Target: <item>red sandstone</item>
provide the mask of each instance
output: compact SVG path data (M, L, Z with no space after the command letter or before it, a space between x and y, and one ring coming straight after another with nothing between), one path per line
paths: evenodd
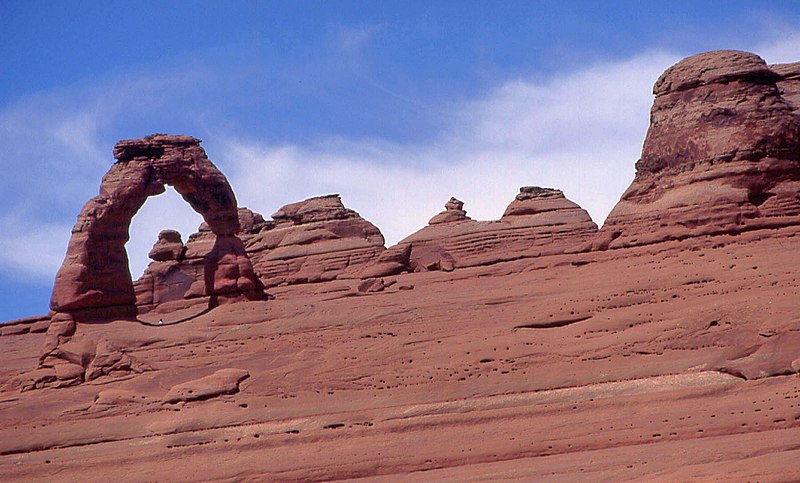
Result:
M178 233L163 232L151 253L154 261L136 285L136 318L95 315L91 322L75 316L66 300L84 288L60 291L66 275L58 275L53 316L11 321L0 329L0 480L322 480L368 478L372 480L673 480L797 481L800 450L800 157L798 64L769 66L752 54L722 50L691 57L673 66L656 82L652 121L635 179L599 233L586 212L557 190L525 186L498 221L471 221L461 201L452 198L430 224L387 250L378 229L330 195L284 206L269 220L247 209L203 212L209 224L183 243ZM116 243L127 231L98 228L96 198L82 212L65 266L90 266L85 242ZM128 279L112 283L113 298L97 277L91 287L106 298L77 297L81 304L132 302ZM149 151L131 157L130 142L118 144L117 159L147 163L163 159ZM201 149L192 137L170 137L172 149ZM269 286L270 300L241 300L235 295L258 291ZM236 303L208 306L212 296L225 293ZM107 237L84 236L83 225ZM124 186L109 174L104 185ZM204 272L208 259L218 264Z

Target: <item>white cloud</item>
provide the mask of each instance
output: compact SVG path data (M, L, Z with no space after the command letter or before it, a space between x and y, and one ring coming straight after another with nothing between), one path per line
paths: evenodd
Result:
M743 32L739 40L732 45L721 46L717 48L738 49L755 53L764 59L768 64L791 63L800 61L800 30L797 26L796 20L784 14L757 9L752 12L758 33L755 40L751 32Z
M584 69L538 83L524 79L510 80L481 99L465 102L453 111L439 138L426 145L395 144L385 141L351 141L335 139L313 145L268 146L255 140L229 141L221 154L233 171L228 174L241 202L266 215L284 204L324 193L342 193L345 204L379 226L390 245L423 227L451 195L463 200L469 215L478 219L498 219L521 185L538 185L561 188L568 197L585 208L600 226L631 181L648 124L652 85L665 69L682 58L678 54L653 51L620 61L595 64ZM771 63L800 60L800 34L793 32L777 35L753 49Z
M381 228L390 244L423 227L451 195L463 200L470 216L479 219L498 219L521 185L541 185L561 188L600 224L630 182L648 124L652 84L664 69L680 58L675 54L653 51L622 60L601 62L573 72L563 72L538 82L523 78L509 79L478 99L464 100L441 114L437 132L425 143L401 143L388 139L331 138L302 144L275 144L201 127L216 149L210 155L228 176L241 204L268 216L283 204L325 193L341 192L345 203ZM194 106L206 92L196 87L197 79L238 79L234 74L187 64L159 71L158 76L136 75L102 78L93 83L27 97L0 111L0 164L5 174L0 183L5 212L0 218L0 267L8 274L50 283L62 260L72 224L83 203L96 194L100 179L112 161L111 149L121 125L126 138L148 133L129 133L124 122L132 116L168 120L173 105ZM201 220L174 192L149 201L132 223L129 250L134 278L148 262L146 255L161 229L176 228L187 238ZM800 60L800 35L787 29L752 49L771 63ZM378 31L372 27L339 32L339 49L357 51ZM165 129L160 124L149 127L153 132Z
M633 165L639 155L646 130L653 80L679 57L659 52L651 52L623 61L600 64L540 83L517 79L500 86L483 99L467 102L453 110L439 138L425 145L394 144L384 141L367 142L336 139L310 146L268 146L252 140L231 141L223 148L222 157L234 171L227 173L241 203L267 215L281 205L315 195L334 192L341 193L346 204L377 225L391 245L425 225L451 195L462 199L472 218L497 219L522 185L556 186L589 211L596 221L602 222L633 177Z
M754 51L758 54L770 64L787 63L791 63L800 61L800 32L782 29L774 31L773 39L768 42L760 44Z
M55 279L56 269L60 266L70 236L71 226L31 221L15 215L8 215L0 218L0 224L3 228L4 235L0 237L0 270L18 274L21 279L27 282L36 281L46 281L51 282Z

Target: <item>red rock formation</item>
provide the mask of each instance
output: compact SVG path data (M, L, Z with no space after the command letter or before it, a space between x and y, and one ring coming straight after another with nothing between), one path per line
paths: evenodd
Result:
M157 241L149 253L148 256L155 261L178 261L183 258L185 247L182 242L181 235L177 230L164 230L159 233Z
M190 401L203 400L225 394L234 394L239 391L239 383L250 376L246 370L231 368L219 370L210 375L201 378L196 380L189 381L173 386L164 397L164 402L171 404Z
M142 276L135 282L136 304L140 312L151 310L155 306L170 302L187 300L199 303L205 302L206 293L204 273L205 258L200 257L189 259L154 261L148 266ZM173 310L180 307L171 307Z
M206 257L204 272L204 277L206 293L211 295L211 307L225 300L245 300L250 298L250 294L257 294L262 293L263 286L256 276L241 239L234 235L217 235L212 249Z
M226 254L218 250L206 278L215 281L210 287L210 296L225 293L256 293L257 282L244 252L228 239L240 231L234 194L223 174L208 160L197 139L187 136L153 135L143 139L120 141L114 148L115 163L104 177L99 195L85 204L74 228L65 260L56 277L50 308L58 312L70 312L81 309L121 306L132 307L136 300L125 249L131 220L149 196L161 193L171 184L193 208L203 215L213 233L228 240L219 246L234 250ZM156 258L170 257L158 249L155 254ZM235 264L229 261L231 257L236 258ZM228 276L236 276L233 282Z
M118 375L127 375L132 371L136 372L140 370L134 360L105 338L85 337L85 335L74 338L77 329L75 321L63 314L57 314L50 323L45 336L44 347L40 351L38 367L15 377L9 381L9 387L23 391L48 387L63 388L90 381L114 373Z
M284 206L272 215L273 221L264 225L257 233L244 238L246 248L263 283L268 287L280 284L310 283L335 279L346 271L356 270L379 255L384 249L384 239L379 229L352 210L345 208L338 195L327 195Z
M445 205L445 210L435 216L429 221L429 225L459 221L470 220L470 218L466 216L466 212L463 208L464 203L456 198L452 197Z
M735 51L715 51L689 57L671 67L659 78L654 87L655 100L651 112L651 123L633 182L606 220L601 233L601 246L607 245L613 248L714 233L737 233L752 229L800 224L800 120L796 111L798 91L797 63L771 70L757 55Z
M199 315L187 309L169 313L171 321L191 312L191 322L159 327L159 314L144 315L141 325L122 318L103 324L78 324L67 314L18 320L0 329L0 481L103 480L342 480L346 479L444 481L494 480L733 481L800 481L800 343L797 271L800 225L776 224L774 229L692 236L646 246L584 252L579 242L594 231L585 213L555 190L524 188L499 222L470 221L456 199L425 230L419 246L447 248L455 262L512 253L541 255L460 270L401 273L419 261L412 242L380 252L375 262L360 270L361 279L275 286L275 299L220 306ZM779 161L781 133L773 138L712 162L653 156L640 163L640 181L648 176L661 199L708 188L708 198L686 197L703 206L729 210L732 198L711 196L726 191L726 183L776 182L762 206L787 194L790 175L768 178L762 166L769 158ZM276 234L276 249L337 240L319 233L341 209L330 199L291 205L270 221L240 210L245 242ZM738 77L743 62L738 54L730 57L732 78L722 66L707 68L684 87L671 110L720 99L710 90L701 102L693 95L703 87L740 89L751 80ZM181 267L213 250L216 239L206 227L182 249L172 234L153 254L183 253L183 257L153 263ZM719 147L726 136L749 136L747 132L723 125L692 141L692 146ZM795 80L776 67L778 90L789 100ZM240 277L240 266L218 257L228 280ZM697 209L688 204L685 211L664 210L675 221ZM759 102L766 106L776 101L768 91ZM697 178L682 178L682 166ZM537 252L541 238L553 241ZM39 358L41 344L52 349ZM772 121L763 117L756 132Z
M265 221L261 215L244 208L238 209L243 232L241 236L248 255L264 286L271 287L283 284L315 283L337 279L378 278L408 271L443 270L494 263L506 260L583 250L597 228L584 210L564 197L562 191L524 186L498 222L478 222L467 217L460 200L452 198L445 204L445 211L431 218L429 226L405 239L397 246L385 251L381 233L376 227L343 205L338 195L321 196L284 206L275 213L272 220ZM204 225L199 232L190 236L181 260L155 260L136 284L137 303L143 311L170 302L190 301L204 295L201 263L212 250L213 237ZM159 240L152 253L159 253L166 242ZM172 250L178 252L181 248L173 242ZM176 308L184 305L172 304L165 307Z
M450 271L456 268L492 264L497 262L579 251L585 249L588 240L595 235L597 228L585 210L566 198L560 190L535 187L522 187L499 221L476 221L467 217L462 202L453 198L445 205L445 211L432 218L429 225L401 241L361 274L376 277L394 274L403 265L414 271L444 270ZM406 252L407 260L401 256ZM387 263L391 257L394 263Z
M771 65L769 69L780 76L777 85L781 95L785 101L789 102L794 108L795 114L800 114L800 62L795 63Z
M181 244L180 234L173 230L166 230L159 234L159 238L150 253L150 258L154 260L146 269L143 274L134 284L136 296L136 304L140 312L147 312L157 306L162 306L167 311L210 301L206 287L206 266L218 238L210 229L208 224L203 222L198 232L190 236L186 245ZM237 213L241 228L240 236L248 236L265 222L260 215L245 208L238 208ZM160 255L165 249L181 255L176 257ZM171 242L164 241L165 231ZM241 247L234 248L241 254Z
M269 287L285 284L312 283L331 280L341 277L349 277L384 251L384 239L377 227L343 205L338 194L312 198L284 206L275 213L272 220L265 221L261 215L246 208L239 208L238 215L242 231L243 246L236 248L238 254L245 251L263 285ZM184 306L181 301L189 303L205 296L207 282L202 274L205 261L214 251L216 237L209 230L208 225L202 224L199 232L190 236L181 257L172 259L155 259L136 283L137 304L141 310L149 310L155 306L172 303L165 308ZM160 236L150 255L164 252L165 241ZM170 246L175 253L181 250L174 240ZM229 280L235 275L231 271Z
M653 246L526 259L450 272L405 273L361 286L361 281L337 281L277 287L275 301L224 305L187 323L163 328L120 322L81 325L64 351L75 362L19 375L35 364L44 333L0 335L0 481L124 479L134 474L157 480L333 480L349 478L445 480L579 480L600 475L614 481L718 479L740 481L798 481L797 444L800 439L797 316L796 252L800 247L800 227L783 227L763 236L757 232L688 239ZM93 342L103 340L130 358L131 371L114 361L116 353ZM76 384L91 366L111 369L88 383ZM98 352L111 355L93 364Z

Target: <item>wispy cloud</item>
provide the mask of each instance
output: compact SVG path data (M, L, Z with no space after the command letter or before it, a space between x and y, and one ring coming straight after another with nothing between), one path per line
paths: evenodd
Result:
M158 109L165 97L191 83L197 72L192 68L183 67L172 75L150 76L110 76L97 82L38 93L22 99L0 111L0 145L4 146L0 158L4 174L0 179L0 200L4 206L0 224L0 264L6 277L12 276L44 284L51 283L65 253L71 229L83 204L98 193L101 178L113 161L112 150L120 124L130 117L151 109ZM130 247L134 272L140 274L147 262L146 255L155 239L156 228L138 242L143 226L162 223L164 228L176 225L190 232L198 226L194 217L187 224L184 212L172 223L165 223L165 216L178 212L173 199L160 208L146 211L144 217L154 221L140 222L138 216L132 228L132 234L138 241ZM162 204L160 200L148 204Z
M345 26L341 25L336 27L333 32L333 46L334 50L341 53L350 54L361 51L381 30L381 25Z
M770 63L790 63L800 61L800 33L795 29L788 30L786 29L777 29L773 31L773 37L770 41L760 44L754 51Z
M23 218L15 214L0 217L0 224L3 228L3 234L0 238L0 271L7 273L15 273L19 280L34 283L43 281L52 282L55 276L55 270L63 260L63 251L60 247L65 247L70 236L70 226L59 224L44 222L40 220Z
M533 184L563 188L569 197L584 206L599 223L604 219L633 177L633 164L638 157L647 126L652 83L663 70L677 59L676 55L653 51L627 60L602 63L565 76L539 83L518 79L503 83L483 98L465 102L445 114L440 136L424 144L396 144L384 141L349 141L335 138L309 146L290 145L268 146L251 139L227 142L222 153L241 202L252 207L277 208L284 203L327 192L342 193L345 203L379 226L391 244L425 225L451 195L463 200L470 215L480 219L497 219L521 186Z
M392 244L425 225L451 195L464 200L470 216L480 219L496 219L523 184L560 187L600 224L630 182L646 130L653 82L661 72L681 56L671 52L651 51L627 59L606 61L543 79L518 78L505 80L479 97L428 109L438 109L438 124L425 141L399 142L391 139L329 138L298 142L267 142L234 126L223 128L201 124L215 112L188 111L205 93L195 87L198 77L227 78L209 66L185 65L153 75L129 75L104 78L90 84L35 95L0 110L0 139L5 151L0 158L5 175L0 181L5 210L0 219L0 267L7 277L26 277L49 285L64 256L69 231L82 204L97 192L100 180L111 162L111 147L118 138L149 134L131 131L129 126L147 124L152 131L189 128L189 133L206 137L211 158L228 175L241 204L268 216L281 205L324 193L341 192L345 203L376 224ZM129 251L134 277L149 263L146 256L160 229L176 228L186 236L195 230L201 219L174 192L148 201L132 224ZM789 32L754 48L772 63L800 59L800 37ZM340 33L340 49L358 49L377 34L372 27ZM165 124L129 123L130 119L158 119ZM163 121L182 112L182 122Z

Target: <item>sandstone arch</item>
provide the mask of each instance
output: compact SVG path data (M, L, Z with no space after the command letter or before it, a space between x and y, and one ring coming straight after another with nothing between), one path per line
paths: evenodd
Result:
M135 298L125 246L129 238L129 227L132 219L149 196L164 193L166 184L172 186L205 220L217 238L214 249L207 259L205 268L206 292L214 303L218 295L246 295L257 298L262 287L254 272L241 241L236 235L240 230L235 196L226 178L207 157L198 139L188 136L173 136L158 134L139 139L119 141L114 148L115 162L103 178L99 194L85 204L73 229L65 259L56 277L50 304L53 311L64 312L103 307L133 307Z

